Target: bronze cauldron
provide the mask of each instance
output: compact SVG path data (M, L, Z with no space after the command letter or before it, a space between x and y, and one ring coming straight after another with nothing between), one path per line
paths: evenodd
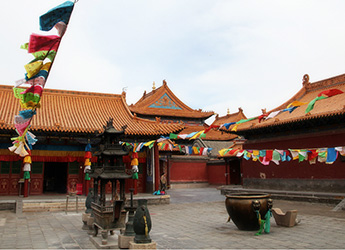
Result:
M239 230L258 230L260 227L258 220L257 215L254 210L253 203L258 204L258 203L254 201L258 201L260 206L259 210L262 218L265 216L268 210L268 199L270 199L270 194L249 194L240 193L238 194L226 195L225 205L228 213L230 217Z

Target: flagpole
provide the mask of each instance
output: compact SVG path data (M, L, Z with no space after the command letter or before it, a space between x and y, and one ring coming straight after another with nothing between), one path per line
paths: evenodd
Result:
M70 13L66 23L62 22L65 20L54 23L53 28L55 27L58 31L60 39L56 40L51 46L46 53L47 54L43 57L42 62L47 58L49 54L53 49L57 42L59 43L56 48L55 51L55 56L52 58L50 66L47 71L47 75L45 78L44 85L43 83L42 90L41 94L42 96L43 90L47 82L50 72L51 69L55 60L62 38L67 30L68 24L73 12L74 6L78 1L79 0L74 0L74 2L70 11ZM29 171L25 171L26 169L24 171L24 197L28 197L29 193L29 179L31 178L30 174L31 170L31 166ZM31 110L32 110L32 115L28 120L28 128L29 128L34 115L36 111L39 106L41 100L41 95L38 102L34 106ZM29 129L25 129L27 130L24 130L23 134L19 134L19 131L17 130L19 137L23 137L24 150L25 152L25 136ZM60 22L61 22L66 26L62 26L63 31L60 34L59 31L60 31L56 25ZM30 165L31 163L31 150L30 148L27 144L26 146L28 150L28 154L26 155L30 157ZM23 110L25 110L25 107L23 107ZM33 86L35 85L33 81ZM44 30L46 29L42 29L40 30ZM25 162L25 157L24 160Z

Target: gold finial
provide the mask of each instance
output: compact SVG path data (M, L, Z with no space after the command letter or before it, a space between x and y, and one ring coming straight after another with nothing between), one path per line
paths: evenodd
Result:
M231 109L227 108L227 115L230 115L230 110Z
M155 90L156 89L155 82L153 82L152 90Z

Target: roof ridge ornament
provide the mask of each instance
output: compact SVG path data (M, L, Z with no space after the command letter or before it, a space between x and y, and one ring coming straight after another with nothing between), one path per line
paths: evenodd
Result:
M153 80L153 84L152 89L154 92L156 89L155 82Z
M309 75L307 74L306 73L303 77L303 82L302 83L304 87L306 87L310 85L309 79Z

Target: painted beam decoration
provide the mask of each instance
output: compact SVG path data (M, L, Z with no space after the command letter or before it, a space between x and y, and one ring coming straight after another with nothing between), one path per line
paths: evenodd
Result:
M49 35L31 34L29 41L20 47L33 55L33 59L24 66L26 73L25 78L15 82L13 90L15 98L19 99L21 109L18 114L14 118L14 125L18 136L10 139L13 141L13 146L9 147L9 150L24 158L24 179L30 179L31 163L31 153L32 147L37 141L34 134L29 131L33 117L36 113L36 109L40 108L41 104L40 101L51 67L53 63L63 36L65 34L74 6L75 2L67 1L51 9L46 13L40 16L39 20L40 26L40 30L48 32L54 28L57 30L58 35ZM19 88L22 84L27 88Z

